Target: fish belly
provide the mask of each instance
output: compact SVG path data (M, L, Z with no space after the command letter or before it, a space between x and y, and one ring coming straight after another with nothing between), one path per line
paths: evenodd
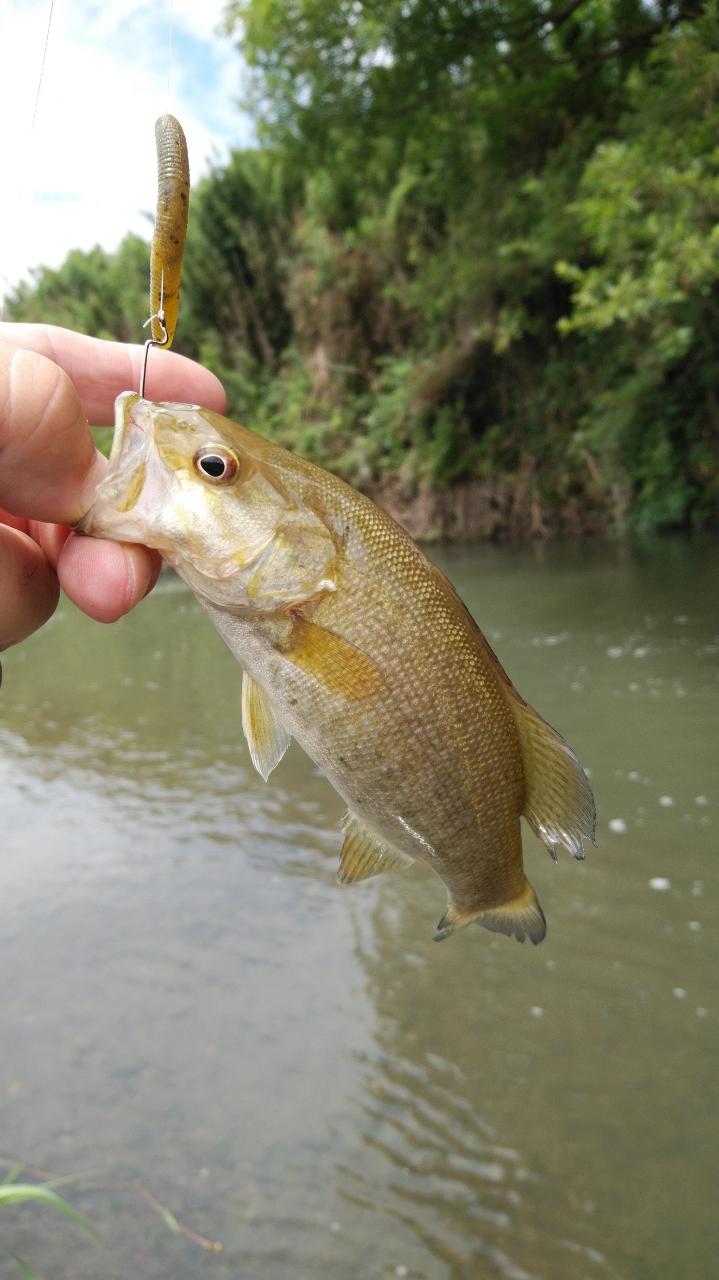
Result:
M515 898L524 886L519 819L523 797L523 775L517 736L493 672L470 664L432 659L436 679L429 678L427 645L432 637L414 619L404 635L395 634L390 656L372 651L370 633L363 638L363 648L380 662L385 680L380 691L355 701L328 689L277 651L267 621L226 612L198 596L203 607L244 669L271 697L282 723L324 773L355 815L377 836L417 861L429 864L444 882L459 915L468 918Z

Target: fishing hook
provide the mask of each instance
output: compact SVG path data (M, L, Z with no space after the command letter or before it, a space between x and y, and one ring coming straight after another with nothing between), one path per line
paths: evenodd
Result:
M145 399L145 386L147 366L149 351L150 347L157 347L161 348L167 346L169 342L165 319L164 311L161 309L144 323L143 328L152 323L152 321L157 320L161 328L163 335L162 341L150 337L144 344L144 351L139 384L139 391L141 398Z

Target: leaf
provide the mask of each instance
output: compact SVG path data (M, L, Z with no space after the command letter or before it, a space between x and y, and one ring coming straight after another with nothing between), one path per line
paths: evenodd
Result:
M78 1212L46 1185L21 1184L17 1183L9 1184L5 1183L0 1188L0 1205L34 1200L51 1205L70 1217L85 1229L92 1231L92 1228Z
M21 1268L26 1279L27 1280L37 1280L37 1277L28 1264L20 1257L16 1253L11 1253L11 1257L15 1259Z
M170 1210L162 1206L161 1211L161 1216L170 1230L174 1233L180 1233L180 1228L177 1220Z

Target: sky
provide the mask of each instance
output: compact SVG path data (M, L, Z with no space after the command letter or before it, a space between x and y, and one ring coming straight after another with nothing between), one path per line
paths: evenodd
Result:
M112 251L130 229L150 239L152 229L145 213L154 211L156 198L155 118L168 110L178 117L187 135L192 180L226 157L230 147L252 144L252 124L235 103L242 93L242 61L228 38L217 31L225 0L172 0L173 34L168 103L170 0L55 0L34 127L33 120L52 0L0 0L0 252L0 296L38 265L58 266L72 247L88 249L97 243Z

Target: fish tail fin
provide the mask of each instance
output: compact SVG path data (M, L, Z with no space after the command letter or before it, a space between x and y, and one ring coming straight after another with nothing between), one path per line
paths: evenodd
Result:
M527 704L522 702L511 686L507 699L514 717L520 741L525 780L525 797L523 813L534 833L556 861L554 844L563 844L575 858L584 859L584 839L595 843L596 812L591 788L577 757L562 737Z
M524 888L517 898L483 913L475 918L475 923L491 931L513 936L522 944L528 937L535 946L544 939L546 931L546 920L533 888L529 882L525 880Z
M519 895L511 901L483 911L463 913L450 901L447 911L439 923L435 941L441 941L466 924L473 922L492 931L515 937L521 943L528 937L536 946L544 938L546 931L546 920L532 887L526 879Z

